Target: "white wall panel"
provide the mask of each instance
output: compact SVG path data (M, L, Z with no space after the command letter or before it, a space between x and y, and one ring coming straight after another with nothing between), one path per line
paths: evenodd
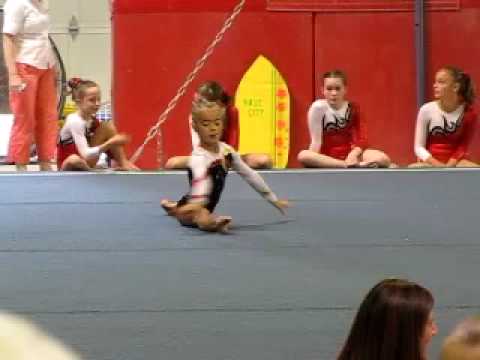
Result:
M55 41L65 64L68 77L77 76L90 79L98 82L102 89L104 100L110 100L111 68L111 39L109 1L107 0L49 0L50 13L52 23L51 34ZM78 21L79 33L73 38L69 32L69 23L74 15Z

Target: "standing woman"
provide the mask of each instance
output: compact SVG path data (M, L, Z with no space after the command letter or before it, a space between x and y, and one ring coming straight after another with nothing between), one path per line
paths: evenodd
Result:
M479 166L467 158L467 151L477 125L477 116L472 106L475 96L473 83L469 75L457 68L447 65L436 73L434 85L433 85L435 101L426 103L420 108L417 119L414 148L414 152L419 161L409 166L414 168L425 167L474 167Z
M51 170L51 162L54 158L56 147L58 120L56 101L55 73L53 68L56 60L48 37L49 19L46 0L7 0L4 6L3 42L5 61L9 76L10 103L14 119L9 145L9 159L16 164L17 171L25 171L29 161L31 144L35 141L40 165L40 170L47 171Z

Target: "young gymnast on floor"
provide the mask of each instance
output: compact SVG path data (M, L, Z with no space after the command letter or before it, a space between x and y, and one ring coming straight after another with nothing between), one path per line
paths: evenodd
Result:
M304 150L299 153L298 159L305 167L322 168L391 167L391 162L388 156L381 151L367 148L363 121L355 104L346 100L347 86L347 79L345 73L339 70L325 72L323 78L324 82L323 89L324 99L317 100L311 106L308 113L308 123L311 139L311 143L308 150Z
M161 205L169 215L175 216L180 223L185 226L195 226L204 231L219 232L227 232L232 218L228 216L216 216L213 212L219 200L224 187L226 175L230 167L237 171L253 188L283 214L288 205L287 201L278 199L258 173L249 167L232 147L220 141L223 132L225 117L225 108L216 102L202 101L193 101L192 112L192 125L199 137L199 146L194 149L189 160L189 172L190 192L177 202L166 200L161 200Z
M433 85L435 100L425 104L420 108L417 119L414 150L419 161L408 166L412 168L437 167L477 167L477 164L469 160L467 151L477 125L477 115L472 106L475 96L473 83L469 75L457 68L447 65L436 73L434 85Z
M198 87L197 91L194 96L194 101L206 100L210 102L216 102L220 105L225 107L226 111L224 131L221 140L232 147L237 151L239 144L240 129L238 109L231 103L231 97L223 88L220 84L215 81L207 81ZM272 167L272 160L270 156L266 154L256 153L249 153L240 155L246 164L255 169L267 169ZM187 168L189 156L176 156L169 159L165 165L165 169L182 169ZM192 127L192 120L190 116L189 123L192 141L192 147L195 149L199 144L199 140L198 135Z
M69 85L72 90L72 97L78 108L76 112L68 116L60 132L57 148L57 162L58 170L69 171L87 171L95 169L101 153L108 152L118 165L117 170L138 170L138 168L127 159L123 147L131 138L127 135L117 133L116 129L111 121L103 122L99 122L95 115L99 111L101 95L99 86L92 81L75 78L69 81Z

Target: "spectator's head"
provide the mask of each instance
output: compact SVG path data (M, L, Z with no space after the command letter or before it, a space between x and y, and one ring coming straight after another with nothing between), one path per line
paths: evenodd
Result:
M432 337L436 334L437 330L432 313L434 302L433 297L429 290L413 282L401 279L386 279L374 286L365 297L358 311L345 344L338 358L340 360L424 360L426 356L426 349Z
M79 360L79 358L70 350L57 340L49 336L32 324L21 318L8 314L0 313L0 359L5 360Z
M480 317L472 317L461 322L446 339L443 344L441 354L441 360L480 360Z

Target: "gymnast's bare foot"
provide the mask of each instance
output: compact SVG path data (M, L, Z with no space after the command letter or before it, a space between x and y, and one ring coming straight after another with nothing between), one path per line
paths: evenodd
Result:
M131 162L129 161L127 161L122 164L116 167L115 168L116 171L140 171L140 168L139 168Z
M363 161L359 163L359 167L362 168L379 168L379 164L377 162L373 161Z
M177 206L177 202L168 200L166 199L164 199L160 201L160 203L162 207L169 216L173 216L175 212Z
M219 216L215 218L215 223L214 227L215 231L222 233L228 233L229 228L232 220L232 217L228 216Z

